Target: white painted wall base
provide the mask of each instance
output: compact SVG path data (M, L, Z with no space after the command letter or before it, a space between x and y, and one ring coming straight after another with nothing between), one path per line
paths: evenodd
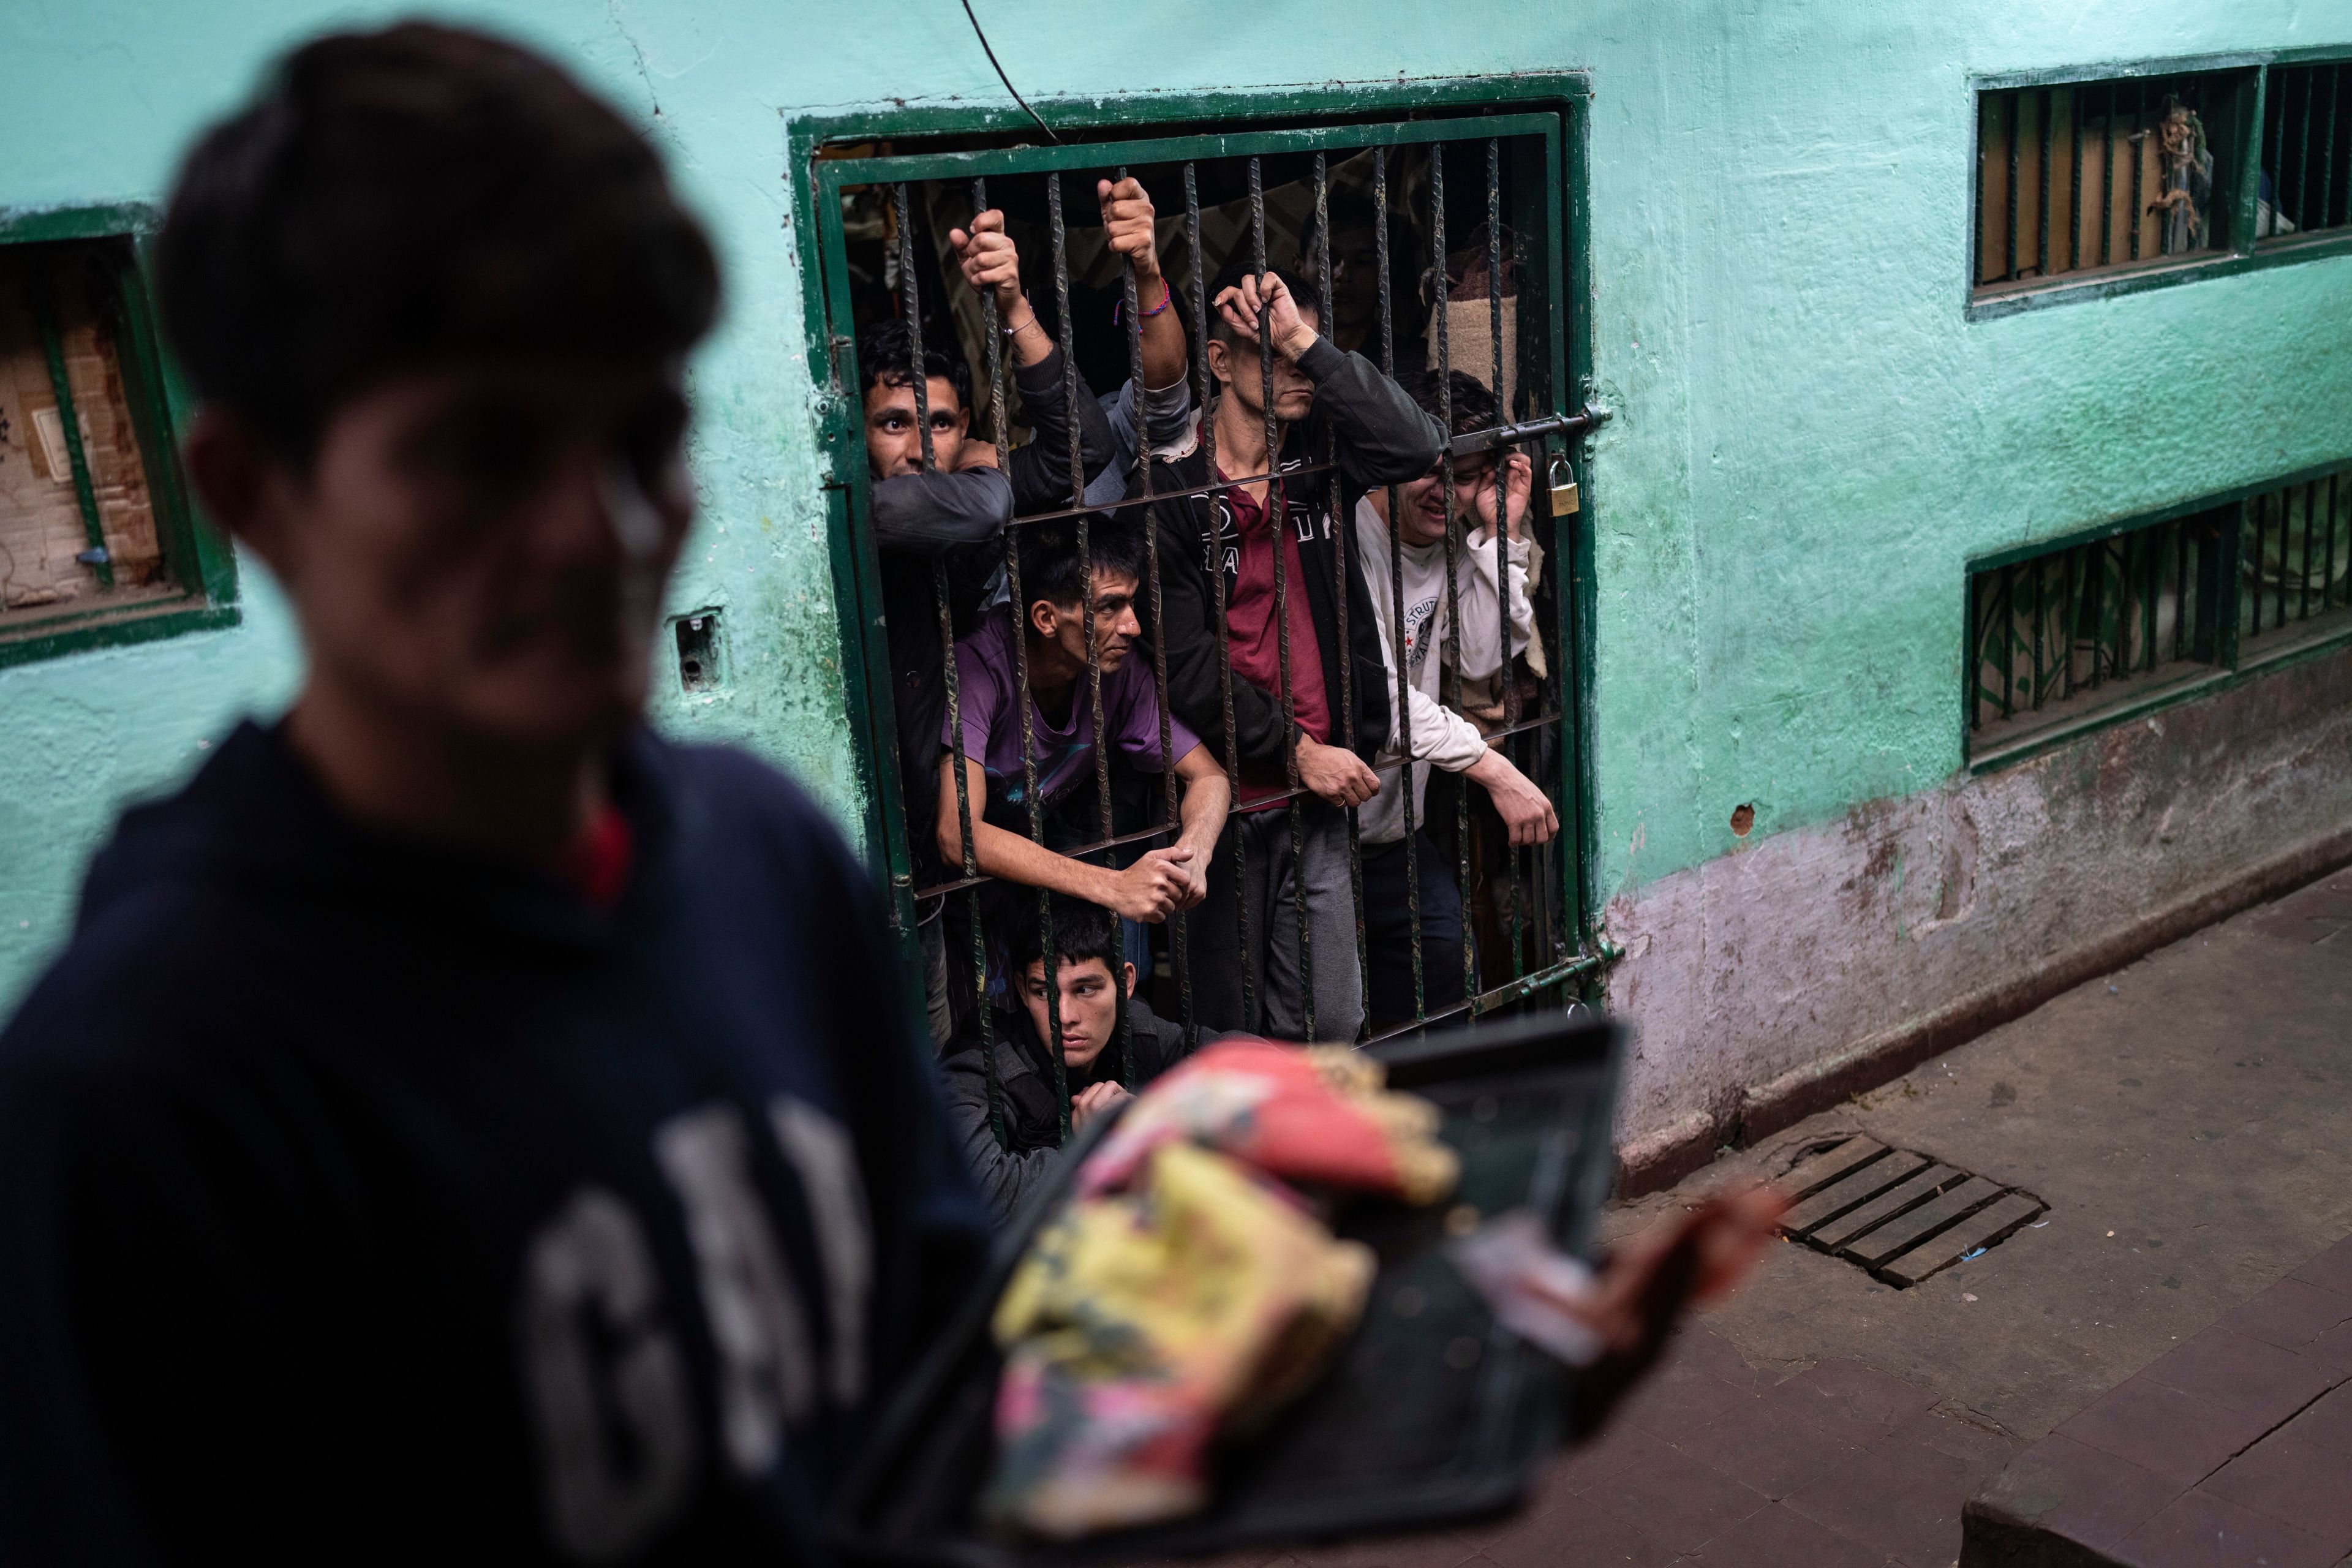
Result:
M2352 857L2352 652L2342 648L2162 711L2099 731L2051 754L1898 800L1866 803L1835 822L1791 830L1618 896L1606 906L1605 930L1626 953L1608 975L1609 1005L1637 1029L1619 1133L1621 1158L1636 1184L1672 1181L1744 1133L1754 1137L2045 1001L2052 994Z

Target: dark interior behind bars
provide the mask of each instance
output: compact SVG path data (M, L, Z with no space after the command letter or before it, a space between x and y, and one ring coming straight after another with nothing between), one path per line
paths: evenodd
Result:
M1153 196L1168 302L1184 324L1194 415L1209 404L1207 281L1238 256L1328 285L1333 208L1374 214L1376 318L1351 346L1391 374L1465 372L1500 395L1497 423L1452 440L1454 460L1518 448L1532 458L1535 480L1525 529L1543 558L1517 607L1532 618L1534 641L1486 690L1465 695L1457 664L1444 695L1556 803L1568 798L1560 721L1568 661L1559 597L1568 553L1568 444L1580 431L1555 386L1550 320L1559 259L1528 206L1545 165L1540 140L1487 139L846 188L842 216L859 342L887 321L904 321L927 347L964 354L973 374L972 435L1011 448L1029 437L992 298L966 287L947 237L986 206L1003 212L1032 309L1064 352L1065 390L1112 396L1142 369L1140 311L1152 304L1105 242L1095 181L1136 175ZM1413 898L1413 1016L1377 1020L1384 1035L1457 1022L1536 999L1552 1005L1578 970L1570 831L1535 849L1508 847L1492 806L1457 776L1432 769L1423 824L1404 789L1406 888ZM990 994L1004 994L1009 921L1034 921L1047 976L1056 973L1051 903L1044 891L992 885L974 860L971 823L983 805L967 792L954 643L975 618L939 570L933 605L944 666L961 864L938 864L915 889L919 921L941 921L955 1029L980 1030L992 1119L1003 1140ZM1085 629L1095 772L1084 839L1055 847L1099 865L1120 866L1175 832L1177 793L1167 748L1170 710L1164 661L1152 659L1162 740L1160 773L1136 776L1107 746L1091 607ZM1463 1002L1430 1009L1419 938L1420 842L1413 827L1425 826L1464 909ZM1139 998L1199 1042L1186 913L1127 929ZM1075 524L1081 561L1089 528L1113 527L1111 510L1087 501L1081 477L1065 505L1025 509L1004 531L1000 571L1017 610L1024 530ZM1025 659L1018 669L1029 837L1045 844ZM1139 440L1123 516L1186 498L1153 489L1150 440ZM1359 974L1369 984L1358 811L1347 811ZM1069 1113L1058 992L1048 983L1049 1064L1066 1134ZM1159 552L1150 551L1137 614L1155 641L1162 587ZM1249 989L1262 984L1245 921L1230 962ZM1287 791L1275 797L1297 837L1302 805L1294 746ZM1329 449L1282 468L1283 481L1334 466ZM1120 1000L1120 1074L1136 1062L1129 1010ZM1388 596L1389 626L1403 634L1398 582L1365 583ZM1405 723L1401 640L1389 707ZM1233 474L1188 492L1217 494L1265 475ZM1457 594L1454 527L1445 541L1446 596ZM1304 980L1306 1035L1318 1036L1311 979ZM1309 941L1303 881L1289 917ZM1501 647L1511 647L1509 594L1499 605ZM1276 595L1297 594L1275 549ZM1343 547L1335 555L1342 573L1371 568ZM1341 329L1328 300L1318 325L1327 339ZM1292 652L1285 637L1282 697L1287 712ZM1452 515L1454 463L1438 464ZM934 787L910 776L904 793ZM1344 691L1335 709L1353 723Z

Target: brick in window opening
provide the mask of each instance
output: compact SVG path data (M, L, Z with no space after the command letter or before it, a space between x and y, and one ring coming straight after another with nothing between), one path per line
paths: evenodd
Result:
M141 442L126 393L107 274L89 265L89 247L40 246L0 249L0 636L92 609L136 605L181 596L162 548ZM47 300L103 542L95 545L71 466L70 449L36 298ZM98 571L100 547L108 571Z

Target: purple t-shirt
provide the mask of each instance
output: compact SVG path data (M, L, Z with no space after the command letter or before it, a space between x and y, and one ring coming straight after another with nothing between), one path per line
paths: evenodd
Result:
M955 646L965 755L983 763L992 799L1017 805L1025 804L1021 727L1015 703L1017 686L1013 629L1009 611L999 606ZM1160 713L1152 668L1139 653L1131 653L1117 669L1101 677L1105 741L1143 771L1159 772L1165 768L1160 747ZM1065 723L1055 726L1031 701L1032 722L1040 792L1047 806L1094 772L1090 682L1082 675L1076 685ZM1180 720L1171 719L1171 746L1179 761L1201 742ZM942 724L941 747L953 747L952 726Z

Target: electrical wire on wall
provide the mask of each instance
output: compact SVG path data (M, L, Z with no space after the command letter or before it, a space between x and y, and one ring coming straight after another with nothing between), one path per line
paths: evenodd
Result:
M1014 100L1035 123L1049 142L1058 145L1059 138L1013 86L993 50L973 11L971 0L961 0L962 6L976 36L992 67Z

